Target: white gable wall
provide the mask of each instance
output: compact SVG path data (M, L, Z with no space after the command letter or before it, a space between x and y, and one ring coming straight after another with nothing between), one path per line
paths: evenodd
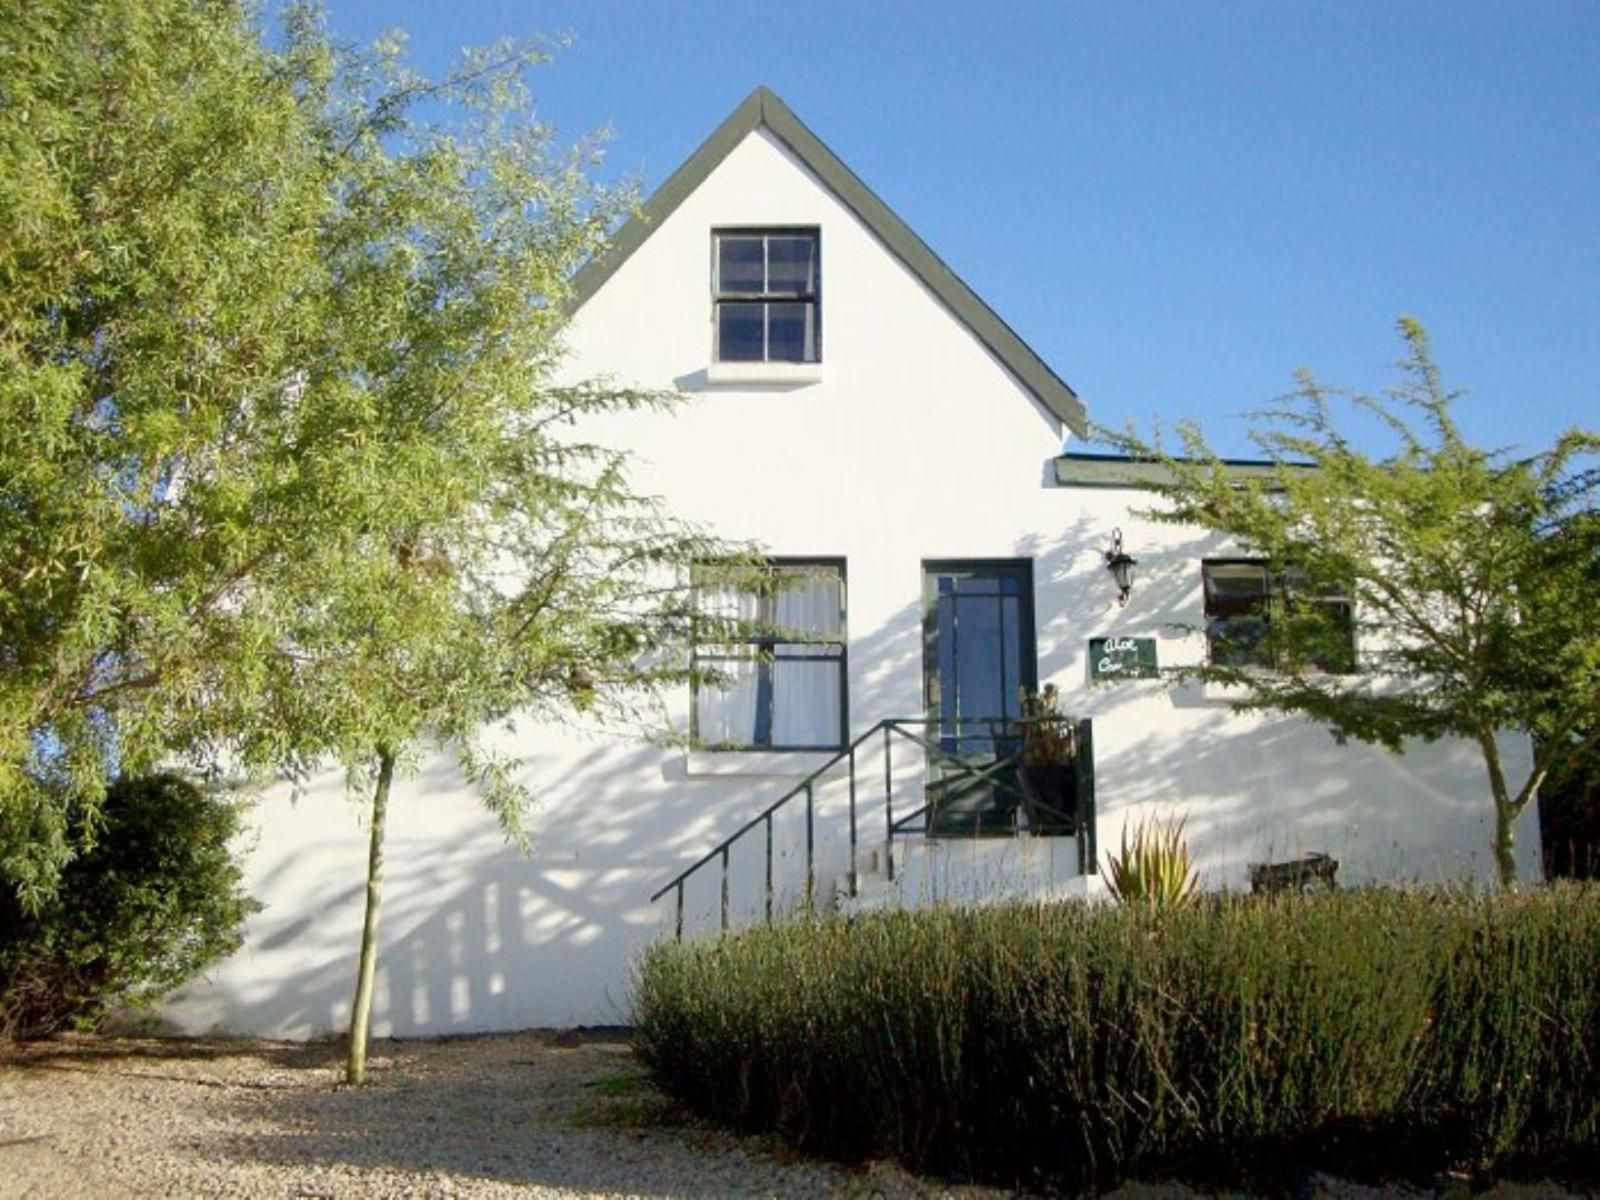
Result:
M767 133L748 135L591 298L568 331L570 378L600 377L685 393L679 412L619 417L590 432L637 455L636 482L682 514L785 555L847 558L850 728L858 734L884 716L915 716L922 711L921 563L931 558L1028 558L1033 562L1040 677L1062 687L1066 710L1095 718L1100 850L1113 850L1126 821L1149 811L1187 812L1192 850L1212 886L1244 886L1248 863L1321 849L1341 860L1340 880L1490 877L1489 805L1476 752L1461 743L1419 748L1400 759L1367 747L1337 747L1325 732L1298 721L1230 715L1223 698L1141 682L1088 685L1087 638L1108 634L1158 637L1163 666L1203 652L1199 559L1227 548L1207 535L1143 523L1128 513L1141 499L1130 491L1056 488L1047 483L1061 433L1058 423L879 241ZM506 848L448 762L426 760L396 789L375 1029L400 1035L626 1021L629 962L673 917L670 899L652 906L648 894L783 792L814 759L692 754L569 728L525 727L507 736L542 799L529 860ZM248 885L266 903L242 952L167 1009L178 1028L298 1036L335 1031L348 1019L366 843L339 777L329 774L293 807L282 791L263 803ZM798 225L821 229L821 379L795 387L710 384L712 228ZM1080 890L1074 839L929 843L899 840L899 899ZM826 903L847 869L847 781L837 775L817 796L818 900ZM804 891L804 807L794 804L774 822L775 873L780 909ZM764 843L759 830L730 856L730 914L737 924L761 915ZM882 846L882 758L864 751L858 833L863 851ZM1116 526L1139 561L1131 604L1120 610L1100 556ZM685 889L688 929L714 927L720 915L720 878L713 868ZM896 804L919 804L920 762L896 748ZM1532 818L1520 829L1524 873L1538 869ZM671 715L682 729L689 701L681 695Z

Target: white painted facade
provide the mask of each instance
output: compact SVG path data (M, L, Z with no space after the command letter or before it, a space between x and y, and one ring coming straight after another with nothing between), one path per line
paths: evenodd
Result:
M1145 501L1132 490L1057 487L1053 470L1064 427L959 317L768 129L750 131L579 309L569 332L569 373L684 391L679 412L609 422L603 438L637 455L636 484L730 537L757 539L775 555L843 557L848 565L848 727L857 735L884 717L923 714L923 561L1016 558L1032 565L1039 681L1060 687L1065 711L1094 719L1099 852L1114 849L1125 824L1149 812L1187 814L1189 845L1209 887L1247 887L1247 864L1320 850L1340 860L1339 882L1491 877L1492 818L1480 757L1465 742L1418 746L1402 756L1334 740L1301 720L1231 715L1223 697L1148 681L1090 684L1087 640L1108 634L1156 637L1163 667L1204 653L1200 560L1228 549L1204 532L1159 526L1129 514ZM540 799L528 859L510 849L448 761L429 761L395 787L374 1032L398 1036L628 1021L629 964L650 939L672 931L673 895L652 904L649 895L792 786L826 755L691 753L566 728L524 727L513 738ZM301 1037L338 1031L347 1020L361 916L366 837L340 775L330 772L294 804L282 788L260 804L247 886L264 904L240 953L174 999L166 1014L176 1029ZM711 233L724 227L807 227L820 231L822 361L817 367L719 370L712 361ZM1074 839L896 840L896 882L884 877L883 750L874 741L858 762L858 899L842 906L1091 892ZM815 793L818 903L848 887L848 779L840 770ZM732 924L761 919L765 892L763 829L730 852L728 894ZM804 804L793 803L774 818L774 873L780 910L804 893ZM722 876L714 863L685 886L685 933L717 927ZM1139 561L1130 603L1121 609L1102 557L1115 526ZM899 812L920 805L924 762L897 745L892 774ZM1536 873L1537 833L1531 808L1518 833L1524 875ZM681 729L690 709L686 691L672 712ZM1507 745L1510 770L1527 754L1521 743Z

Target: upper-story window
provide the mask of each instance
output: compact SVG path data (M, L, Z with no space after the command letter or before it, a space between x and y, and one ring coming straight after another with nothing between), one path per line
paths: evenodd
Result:
M713 295L715 312L715 362L820 363L820 273L819 232L814 229L775 229L771 230L722 230L714 233Z
M1303 574L1293 571L1276 571L1266 559L1207 560L1202 563L1207 639L1211 661L1220 665L1278 670L1307 669L1329 673L1350 673L1356 666L1354 612L1348 593L1341 590L1315 590ZM1294 622L1298 625L1292 638L1275 640L1268 634L1274 622ZM1299 662L1284 661L1277 643L1285 641L1299 650Z

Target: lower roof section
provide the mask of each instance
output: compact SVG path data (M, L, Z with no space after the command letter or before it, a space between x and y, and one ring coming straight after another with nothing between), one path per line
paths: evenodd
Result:
M1054 461L1054 473L1057 486L1100 488L1146 488L1172 483L1172 470L1161 460L1110 454L1077 453L1060 454ZM1220 459L1230 475L1242 480L1256 479L1270 482L1275 479L1281 465L1297 470L1314 470L1313 464L1299 463L1278 464L1270 460ZM1174 461L1192 462L1197 460L1179 458Z

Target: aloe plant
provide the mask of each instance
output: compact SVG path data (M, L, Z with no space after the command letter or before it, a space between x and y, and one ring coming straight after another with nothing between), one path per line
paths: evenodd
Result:
M1122 831L1120 855L1108 855L1110 887L1114 896L1123 904L1141 903L1161 908L1191 907L1199 894L1199 877L1193 866L1183 833L1187 816L1174 819L1154 818L1140 821L1134 828L1131 845L1126 823Z

